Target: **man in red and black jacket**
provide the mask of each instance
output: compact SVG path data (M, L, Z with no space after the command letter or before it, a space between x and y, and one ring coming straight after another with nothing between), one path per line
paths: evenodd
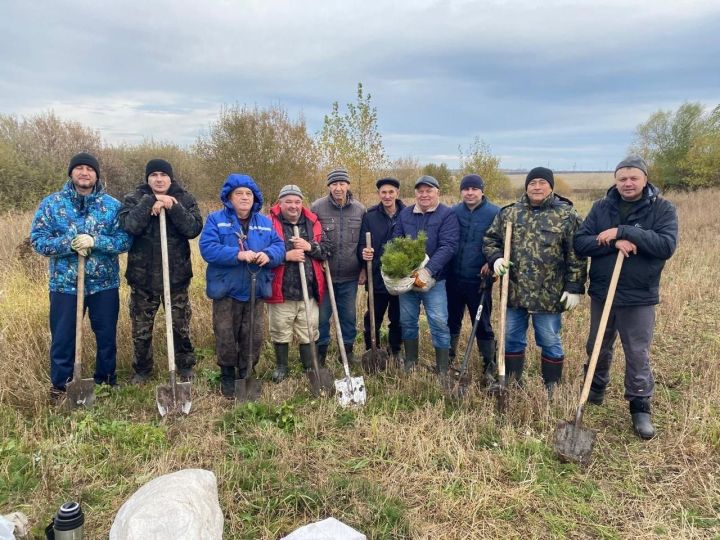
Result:
M291 184L283 187L280 191L277 204L269 210L273 228L285 243L286 251L284 263L274 269L271 297L267 299L270 334L274 347L276 359L276 368L272 376L274 382L278 383L286 378L288 371L289 346L294 334L298 337L301 363L306 371L312 368L312 347L318 339L319 305L325 295L326 287L322 264L331 254L331 245L325 236L317 216L303 205L303 195L299 187ZM313 335L308 335L308 327L301 283L299 266L298 262L304 265L311 308L310 326ZM294 236L293 229L298 226L298 236Z

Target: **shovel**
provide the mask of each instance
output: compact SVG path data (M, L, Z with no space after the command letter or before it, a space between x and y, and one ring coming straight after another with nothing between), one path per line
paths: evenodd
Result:
M239 378L235 380L235 399L237 403L249 401L257 401L261 393L261 382L254 375L253 343L255 331L256 284L258 271L254 272L248 270L251 276L250 293L250 328L248 364L245 378Z
M310 303L306 278L304 262L298 262L306 315L308 338L310 341L310 347L312 359L313 370L307 372L311 391L314 395L323 397L330 396L334 393L333 376L327 368L319 366L317 355L317 349L313 342L313 333ZM299 238L299 231L297 226L293 226L293 235Z
M163 280L164 308L166 328L167 351L169 367L169 385L159 385L156 390L156 402L160 415L164 417L168 414L189 414L192 405L191 396L191 382L177 382L175 361L174 340L172 325L172 314L167 239L165 208L162 208L159 215Z
M589 364L574 421L562 421L558 423L555 433L555 450L561 461L578 463L582 465L588 462L593 448L596 436L596 431L582 426L582 420L585 406L589 393L613 301L623 262L624 255L619 249L613 271L596 336Z
M337 395L337 399L341 406L358 405L363 405L366 401L366 391L363 377L352 377L350 373L349 366L342 336L342 331L335 299L329 265L326 260L324 267L329 297L331 304L337 339L345 375L344 379L335 380L334 384Z
M505 370L505 345L507 306L509 290L510 272L509 268L502 278L500 312L500 331L499 342L497 348L497 360L498 378L497 382L490 387L489 391L495 394L497 399L496 406L497 410L501 412L505 411L507 407L507 384ZM503 258L509 263L511 254L512 226L512 222L507 221L505 229Z
M93 378L82 379L82 344L83 334L84 300L85 256L78 254L78 262L76 291L77 295L76 314L75 356L72 381L66 384L66 393L65 408L72 409L82 406L89 407L94 403L95 396L94 391L95 383Z
M369 373L376 373L386 369L388 361L388 352L377 348L377 338L375 322L374 299L372 261L366 261L366 267L368 291L368 307L370 323L371 349L365 352L361 359L361 363L365 371ZM371 248L371 232L366 232L366 247Z

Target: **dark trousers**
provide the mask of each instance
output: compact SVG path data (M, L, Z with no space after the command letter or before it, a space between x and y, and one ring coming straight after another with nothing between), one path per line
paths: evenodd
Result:
M159 306L164 304L163 294L132 288L130 296L129 306L134 350L133 367L138 374L151 374L153 367L153 352L152 343L154 323ZM192 312L187 289L171 291L171 309L172 327L176 368L181 369L191 369L196 363L194 352L190 337L190 323Z
M401 351L402 339L400 321L399 297L390 294L386 292L380 292L374 291L374 309L376 338L379 344L380 328L387 310L389 321L389 343L392 354L395 354ZM364 339L366 351L371 348L370 315L369 309L365 311L364 320Z
M263 314L264 303L258 300L255 305L254 330L250 326L250 302L243 302L227 297L219 300L213 300L213 327L216 343L216 356L218 365L222 367L238 367L239 378L245 378L247 374L249 365L253 368L257 364L263 342L263 331L264 327ZM252 339L252 359L250 355L250 349Z
M625 398L629 400L635 397L652 397L654 388L654 380L649 361L649 350L652 342L655 320L655 306L616 306L611 309L591 387L596 391L604 390L610 379L610 367L612 362L615 339L619 334L625 357ZM586 346L587 354L591 355L598 329L604 302L591 298L591 326Z
M448 324L451 335L460 334L464 314L466 307L470 316L471 324L473 324L481 299L483 303L483 309L476 335L478 346L480 341L494 339L494 334L491 324L492 296L492 287L487 288L485 295L479 290L480 282L467 282L448 279L446 283L446 288L448 308Z
M116 384L116 331L119 309L119 297L118 288L98 292L84 298L84 308L89 314L90 323L96 339L96 357L94 377L95 383ZM52 385L62 389L73 377L73 369L75 354L76 307L77 295L50 291L50 318L51 340L50 357L51 365L50 374Z

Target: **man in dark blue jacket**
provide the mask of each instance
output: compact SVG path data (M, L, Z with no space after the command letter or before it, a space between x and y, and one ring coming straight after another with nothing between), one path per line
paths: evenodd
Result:
M492 292L491 285L485 290L481 290L481 283L491 282L488 278L493 274L482 251L484 235L499 211L499 207L488 201L483 192L485 185L481 175L470 174L463 177L460 184L462 202L453 207L459 223L459 243L457 252L448 268L447 293L448 311L449 315L448 324L451 336L450 353L450 363L454 360L465 308L467 308L473 323L482 298L483 309L476 335L477 345L482 357L486 376L491 376L494 369L495 343L493 330L490 321L492 305Z
M380 259L383 255L385 244L392 238L395 225L399 214L405 207L404 203L398 198L400 183L397 179L389 177L379 179L376 183L377 192L380 203L369 208L363 218L358 249L358 258L363 266L368 261L372 261L372 271L374 298L375 333L379 336L380 329L386 310L389 318L389 342L391 354L397 359L400 352L402 338L401 333L399 300L397 296L389 294L385 286L381 273ZM371 350L370 313L367 309L364 316L364 339L366 350ZM372 246L365 246L365 237L367 232L371 233Z
M591 355L618 250L626 256L622 268L589 395L589 403L602 404L609 379L615 339L619 333L626 361L625 372L625 397L628 401L634 429L641 438L650 440L656 433L651 421L650 401L654 388L654 381L649 361L649 354L655 321L655 305L659 303L659 285L662 268L675 251L678 234L678 221L675 206L660 196L657 188L648 182L646 163L642 158L631 156L619 163L615 171L615 184L601 200L595 202L590 212L573 239L577 254L591 257L589 294L591 298L591 322L586 351Z
M426 266L417 272L414 289L400 296L401 327L405 354L404 364L407 371L412 370L417 362L419 349L419 325L420 305L423 304L430 329L435 353L437 372L442 378L448 373L449 364L450 334L447 323L448 317L445 281L447 272L446 267L456 252L459 234L457 218L451 208L439 202L439 183L433 176L422 176L415 183L415 203L401 211L392 237L406 236L416 238L422 230L427 236L425 251L429 258Z

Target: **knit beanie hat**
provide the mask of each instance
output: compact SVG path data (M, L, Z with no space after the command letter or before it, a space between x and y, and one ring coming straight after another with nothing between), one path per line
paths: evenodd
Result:
M76 167L80 165L86 165L94 169L96 173L97 178L100 178L100 168L98 160L94 156L90 154L85 152L81 152L73 156L70 161L68 168L68 176L71 176L72 170Z
M547 181L550 185L551 189L554 189L554 178L553 171L547 168L543 167L535 167L527 174L525 182L525 189L527 190L528 185L532 180L537 179L543 179Z
M171 164L165 160L161 159L152 159L146 164L145 173L145 177L146 183L151 173L157 172L162 172L168 175L172 181L174 179L173 174L173 170Z
M286 196L290 195L294 195L304 199L302 192L298 185L290 184L282 187L277 198L281 199Z
M460 184L460 189L475 188L482 190L484 190L484 181L482 177L478 175L474 174L470 174L463 177Z
M615 168L615 172L622 168L637 168L643 171L646 177L648 176L648 168L647 164L643 158L638 156L628 156L619 163Z
M345 182L350 183L349 175L347 170L343 168L337 168L332 171L327 175L326 186L328 186L336 182Z

